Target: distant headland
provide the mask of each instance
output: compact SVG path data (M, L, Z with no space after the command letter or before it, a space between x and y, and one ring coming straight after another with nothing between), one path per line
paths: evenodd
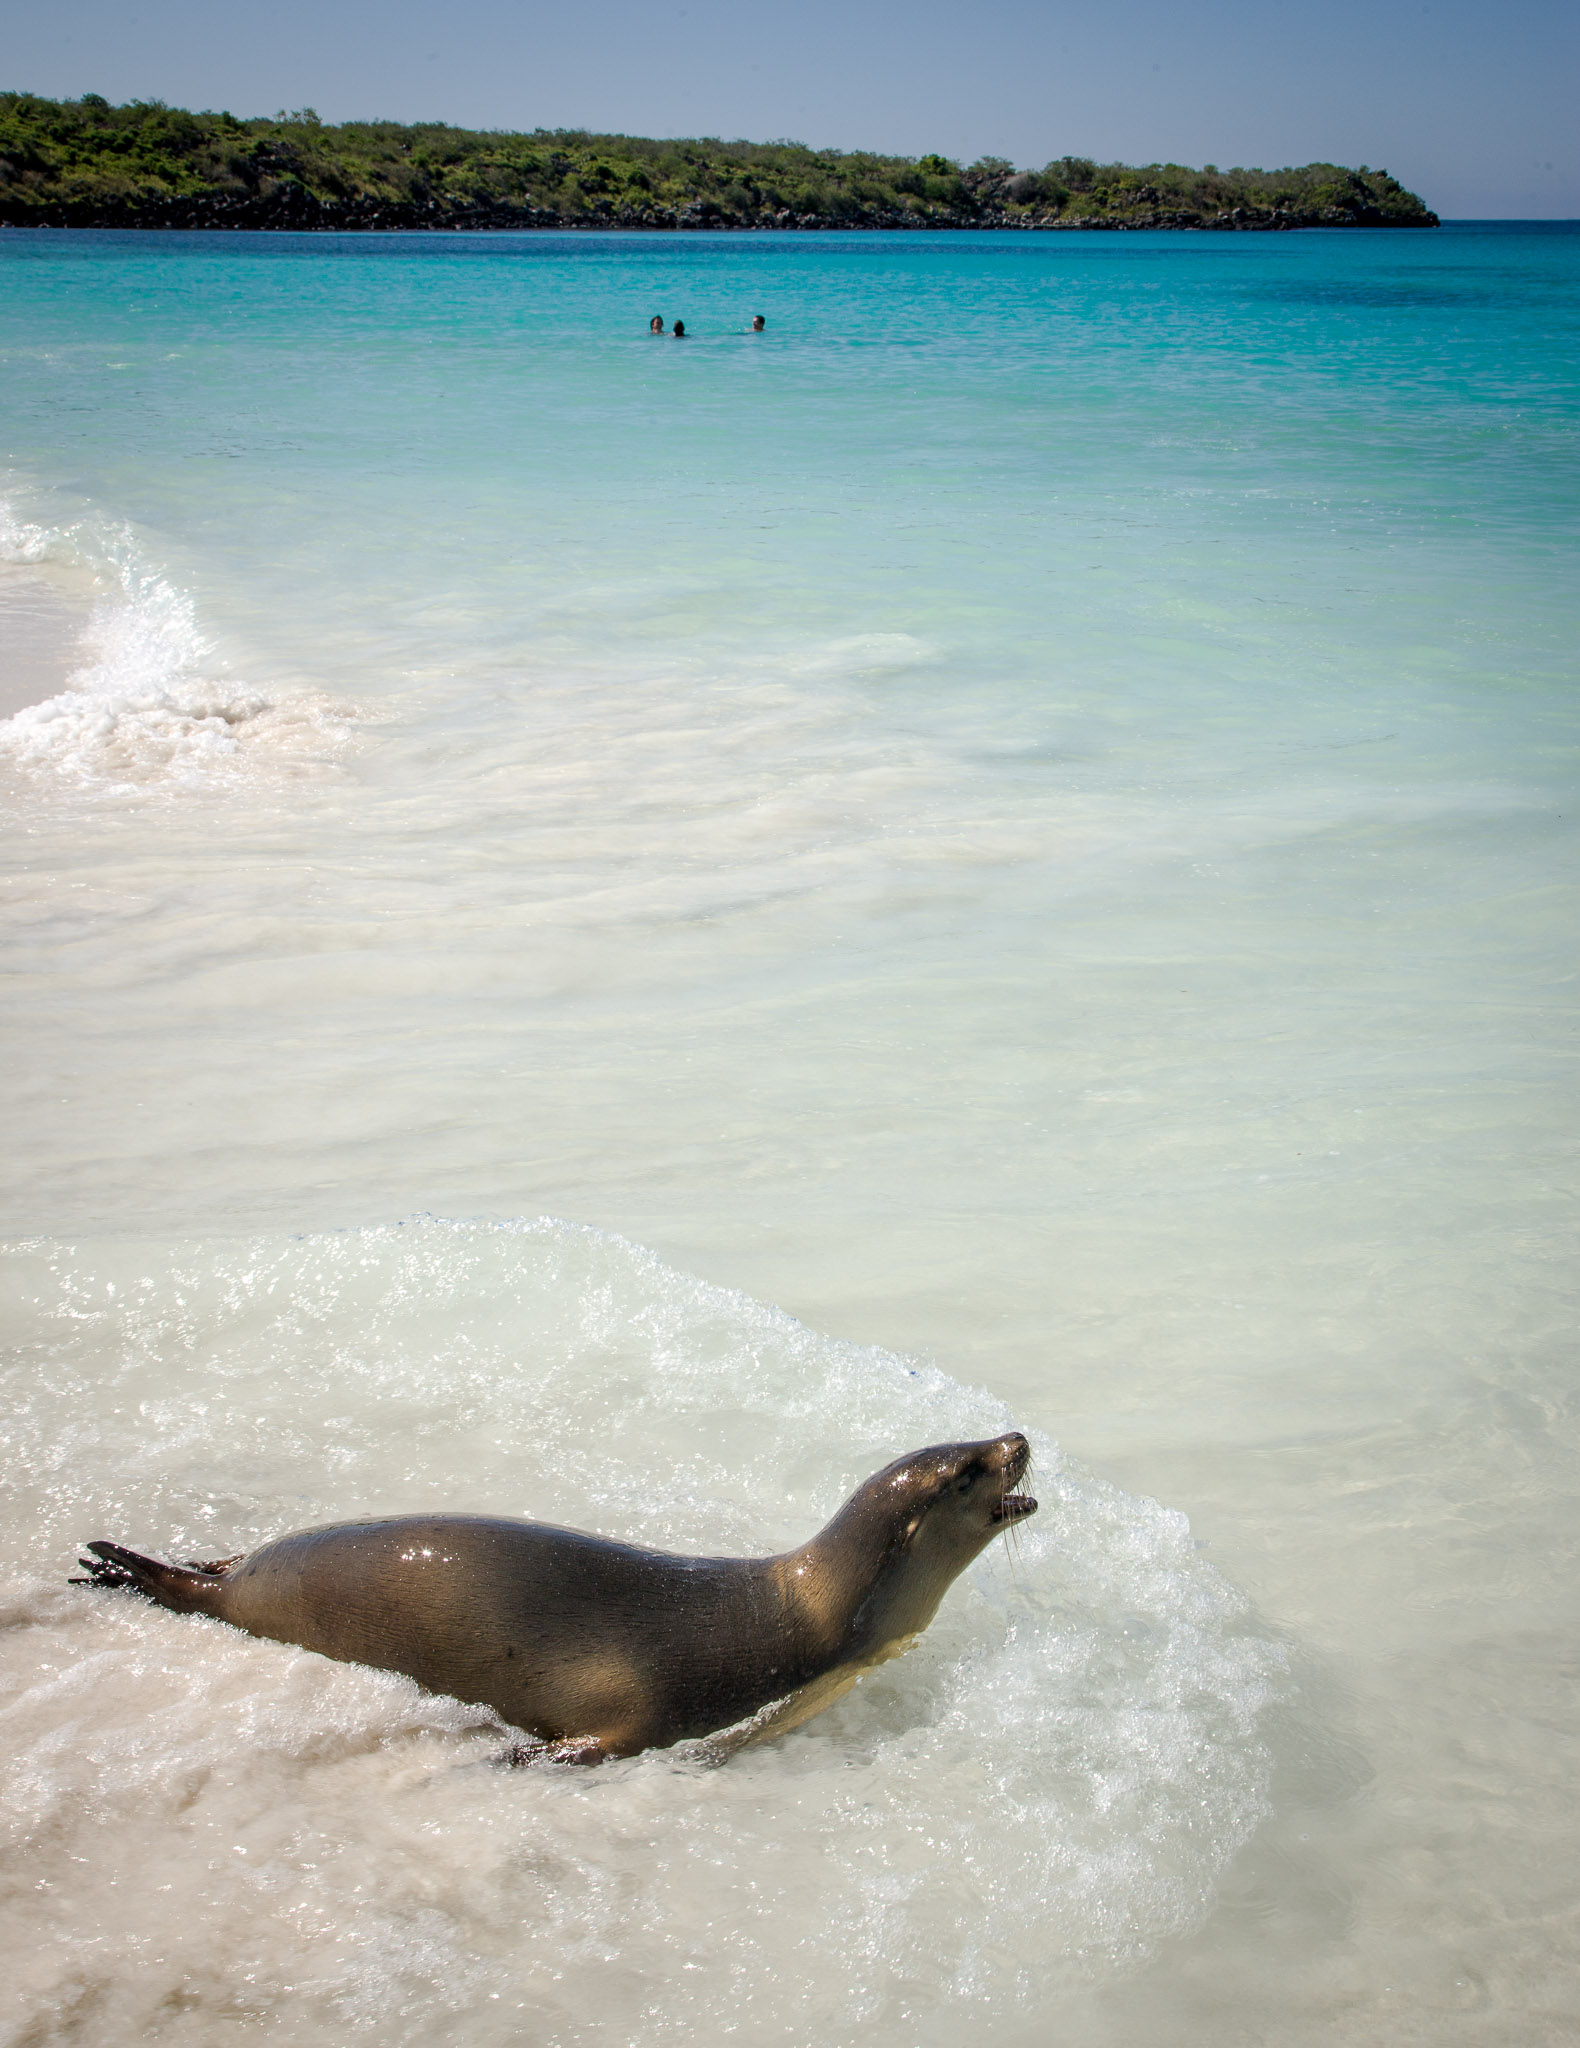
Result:
M1385 171L1318 163L1279 171L1105 164L1067 155L1034 172L990 156L966 167L937 154L911 158L808 148L795 142L668 141L576 131L472 132L441 124L322 123L311 109L252 120L141 101L115 107L94 93L66 102L0 92L0 226L316 230L589 228L728 229L1284 230L1311 227L1431 227L1439 218Z

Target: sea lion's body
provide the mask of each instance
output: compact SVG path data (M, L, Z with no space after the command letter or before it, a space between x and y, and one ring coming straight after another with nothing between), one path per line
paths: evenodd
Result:
M618 1755L712 1734L774 1707L778 1728L817 1712L871 1664L897 1652L929 1621L949 1583L999 1528L1036 1508L1008 1491L1028 1462L1025 1438L1015 1435L985 1443L941 1446L898 1461L867 1482L820 1533L798 1549L762 1559L689 1558L530 1521L452 1513L344 1523L286 1536L241 1559L206 1567L163 1564L106 1542L90 1544L94 1583L131 1586L175 1611L204 1613L260 1636L410 1676L429 1690L484 1704L537 1740L583 1757Z

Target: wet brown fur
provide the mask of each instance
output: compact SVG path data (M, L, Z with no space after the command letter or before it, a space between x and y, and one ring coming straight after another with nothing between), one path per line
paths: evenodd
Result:
M167 1565L106 1541L90 1543L86 1583L131 1588L175 1611L203 1613L260 1636L410 1676L429 1690L490 1706L507 1722L562 1756L589 1761L712 1734L758 1716L761 1732L793 1725L825 1707L867 1667L901 1651L928 1624L949 1584L994 1535L1035 1511L1036 1502L1010 1492L1030 1462L1025 1438L1014 1432L1000 1439L932 1447L896 1461L864 1484L817 1535L794 1551L755 1560L669 1554L535 1522L452 1514L367 1520L296 1533L242 1557L205 1565Z

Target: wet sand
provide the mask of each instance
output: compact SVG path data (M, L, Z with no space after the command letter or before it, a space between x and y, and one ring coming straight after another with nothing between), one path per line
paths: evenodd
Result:
M73 588L64 577L38 565L0 563L0 718L8 718L26 706L56 695L65 687L68 674L85 659L80 641L91 609L87 592Z

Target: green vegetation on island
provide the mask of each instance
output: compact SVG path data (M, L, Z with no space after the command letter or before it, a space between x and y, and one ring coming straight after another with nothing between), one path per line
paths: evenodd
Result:
M1090 229L1283 229L1312 226L1435 227L1438 217L1384 171L1315 164L1277 171L1108 164L1067 156L1031 171L990 156L966 167L937 154L911 158L811 149L795 142L664 141L578 131L472 132L437 123L322 123L311 109L254 120L139 101L116 107L94 94L63 103L14 92L0 94L0 224L15 226L336 229L611 227L662 229L876 229L915 228Z

